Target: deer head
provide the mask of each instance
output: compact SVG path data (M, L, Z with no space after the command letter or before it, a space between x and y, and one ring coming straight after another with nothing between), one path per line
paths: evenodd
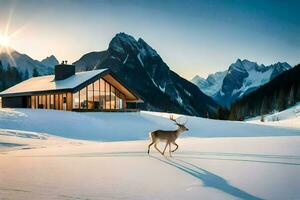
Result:
M188 119L186 118L184 119L186 119L183 123L179 123L177 119L179 118L175 119L174 120L174 116L172 114L170 117L170 120L175 122L175 123L178 127L181 132L188 131L189 129L184 125L187 123Z

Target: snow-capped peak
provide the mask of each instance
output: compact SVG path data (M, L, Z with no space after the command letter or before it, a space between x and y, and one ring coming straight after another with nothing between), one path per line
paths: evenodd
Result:
M236 62L230 65L227 73L221 72L218 77L217 73L209 75L207 79L205 79L196 77L191 81L198 86L203 92L212 97L221 104L226 106L230 105L233 101L254 90L264 84L268 82L275 77L281 73L291 68L291 67L287 62L282 63L278 62L272 65L267 66L250 61L246 59L242 60L237 58Z
M32 74L34 69L38 70L39 75L47 75L53 73L53 68L46 65L37 60L32 59L32 58L25 54L20 53L17 51L11 48L7 47L8 48L1 49L0 52L0 59L4 69L6 69L13 66L17 68L20 73L25 74L27 70L27 73L28 71L30 77Z
M197 75L191 80L191 82L198 86L202 91L203 92L209 96L213 96L220 90L222 86L223 80L227 73L227 69L226 71L217 72L213 74L210 74L206 79L201 77Z
M41 60L41 63L45 65L46 66L50 67L54 67L56 65L60 63L58 62L57 58L53 55L50 56L45 58L46 59Z
M127 34L123 33L118 33L111 41L109 45L109 49L110 49L121 54L123 54L127 51L136 52L138 49L139 51L139 45L135 38Z
M118 33L111 41L109 45L109 49L119 54L127 54L128 52L132 55L137 56L140 58L144 58L148 56L153 57L158 56L157 52L141 38L140 37L137 41L133 36L131 36L125 33Z

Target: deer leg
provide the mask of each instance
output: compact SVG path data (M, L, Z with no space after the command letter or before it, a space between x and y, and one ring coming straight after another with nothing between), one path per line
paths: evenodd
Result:
M169 144L169 142L166 142L166 145L164 149L162 154L164 155L166 149Z
M177 147L173 150L171 151L174 152L178 149L178 146L179 148L178 144L175 143L175 142L171 142Z
M169 156L172 157L171 152L171 143L169 143Z
M154 146L158 152L160 152L163 156L163 153L158 149L157 144L156 142L154 145Z
M156 142L152 141L148 146L148 155L150 152L150 147Z

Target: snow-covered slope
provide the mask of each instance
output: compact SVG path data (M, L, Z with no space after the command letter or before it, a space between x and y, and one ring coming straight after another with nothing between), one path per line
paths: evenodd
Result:
M238 59L236 62L230 65L228 70L224 72L218 72L214 74L209 75L207 79L201 79L196 77L191 81L195 84L205 93L210 96L216 101L220 104L224 106L230 106L232 102L251 92L255 90L262 85L268 82L283 72L291 68L291 66L287 63L281 63L279 62L272 65L266 66L262 64L258 65L256 62L252 62L247 60L243 60Z
M280 112L276 112L272 114L270 114L263 116L264 122L261 122L261 116L260 116L246 120L251 123L267 125L274 126L287 127L291 128L300 129L300 101L299 103L292 107Z
M165 114L154 112L120 113L93 112L81 113L52 110L12 109L0 109L0 128L7 129L13 129L38 132L43 132L69 138L106 141L131 140L146 139L150 131L157 129L175 129L176 127L172 121L168 119L170 114ZM259 125L255 125L243 122L213 120L197 117L188 117L187 127L191 130L183 134L183 136L194 137L207 137L260 136L297 135L300 135L300 129L275 128Z

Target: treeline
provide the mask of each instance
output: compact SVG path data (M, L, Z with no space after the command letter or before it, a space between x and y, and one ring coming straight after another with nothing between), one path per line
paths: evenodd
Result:
M230 110L223 108L219 108L216 118L226 120L226 119L233 120L243 120L246 118L253 117L261 115L261 116L278 111L284 110L292 106L296 103L300 101L300 63L293 68L281 74L272 80L255 91L245 96L241 99L237 101L231 106Z
M30 76L28 70L25 71L25 73L20 72L16 67L12 66L11 67L9 63L5 69L0 59L0 91L2 91L19 83L22 81L27 79L31 77ZM34 68L32 75L33 76L39 76L38 71Z

